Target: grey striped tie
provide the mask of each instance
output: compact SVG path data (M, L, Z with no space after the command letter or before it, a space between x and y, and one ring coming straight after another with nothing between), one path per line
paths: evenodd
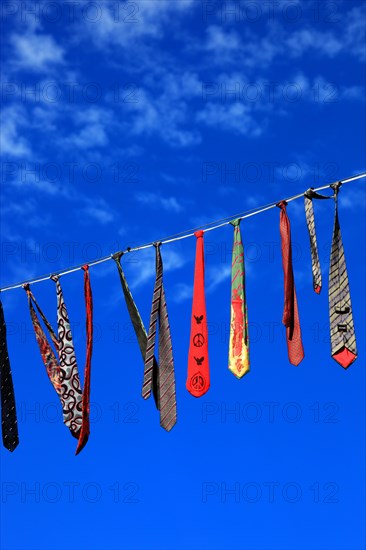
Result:
M120 280L129 315L136 334L142 356L145 361L147 342L147 334L142 320L128 285L121 263L121 257L123 256L123 252L118 252L112 256L116 263L119 272ZM158 393L159 379L159 373L158 364L154 355L153 363L152 391L157 409L159 410L159 403L158 401L159 397Z
M322 277L318 252L317 241L315 227L315 223L312 199L314 198L319 199L329 199L333 196L328 196L320 195L311 188L304 193L305 208L306 220L309 234L312 265L313 285L314 291L318 294L320 293L322 285Z
M330 186L334 189L335 215L330 259L329 282L329 309L330 319L331 349L332 357L346 369L357 357L357 351L352 310L348 278L338 214L338 194L341 183L339 182Z
M154 365L154 353L156 334L156 327L157 321L159 318L159 340L158 344L159 356L159 388L160 422L161 426L169 432L176 423L176 397L174 367L170 330L164 289L163 284L163 267L160 250L161 243L154 243L156 251L156 277L150 319L150 323L146 349L144 376L142 395L144 399L150 398L152 386Z

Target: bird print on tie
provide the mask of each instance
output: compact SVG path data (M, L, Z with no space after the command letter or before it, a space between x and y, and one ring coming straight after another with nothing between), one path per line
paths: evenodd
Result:
M204 232L201 230L195 232L196 240L196 251L192 308L190 342L188 356L188 366L186 383L186 387L189 393L195 397L200 397L206 393L210 386L210 378L208 348L208 333L204 283Z

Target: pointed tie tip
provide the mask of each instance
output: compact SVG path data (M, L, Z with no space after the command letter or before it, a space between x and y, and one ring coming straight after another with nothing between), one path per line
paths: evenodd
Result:
M357 355L350 351L346 348L344 347L338 352L332 355L332 358L338 363L345 369L346 369L357 359Z

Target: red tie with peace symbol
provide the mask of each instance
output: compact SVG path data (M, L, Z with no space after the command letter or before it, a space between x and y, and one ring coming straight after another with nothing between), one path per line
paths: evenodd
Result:
M208 350L208 335L206 309L204 287L204 244L203 237L204 233L202 230L194 233L197 239L196 246L196 254L194 280L193 302L192 306L191 329L188 363L188 371L186 385L187 390L195 397L199 397L206 393L210 386L210 380Z

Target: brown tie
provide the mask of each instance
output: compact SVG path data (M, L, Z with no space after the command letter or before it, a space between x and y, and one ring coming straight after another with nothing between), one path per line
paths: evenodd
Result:
M156 251L156 279L154 289L150 319L150 323L146 349L144 376L142 395L144 399L150 398L153 380L154 360L154 353L157 321L159 320L159 340L158 344L159 358L159 390L160 422L161 426L169 432L176 423L177 414L176 411L176 396L174 366L170 330L163 281L163 267L160 249L161 243L154 243Z

